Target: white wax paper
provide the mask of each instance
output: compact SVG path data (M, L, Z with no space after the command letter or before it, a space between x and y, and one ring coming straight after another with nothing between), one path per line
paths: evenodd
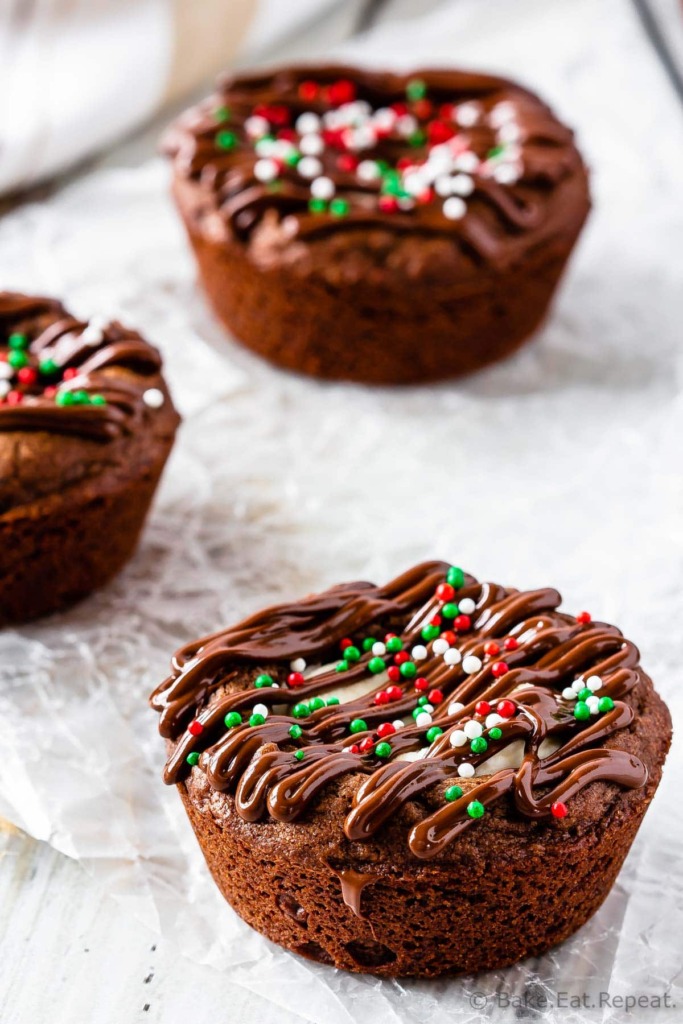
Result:
M307 963L269 944L240 922L215 891L175 792L160 783L163 750L146 699L179 644L267 604L350 578L385 579L422 557L450 558L480 576L524 587L557 585L571 608L617 622L641 647L643 660L679 721L681 712L683 589L683 429L681 129L677 104L626 2L462 0L420 22L386 28L355 48L355 55L388 63L459 62L510 73L539 88L575 126L594 173L595 209L547 326L535 343L512 360L461 383L402 390L327 385L272 370L224 338L193 284L193 267L167 192L167 169L157 159L136 170L94 173L49 199L19 208L0 226L1 285L60 295L77 311L118 314L143 330L165 353L169 379L185 420L137 556L112 585L64 615L0 634L0 813L85 865L135 916L158 929L188 956L227 971L231 982L268 996L274 1004L324 1024L535 1018L551 1021L623 1020L620 1007L556 1008L557 999L667 995L679 1010L640 1008L638 1021L675 1019L682 1004L681 758L674 747L660 790L613 892L594 919L559 950L501 973L440 982L382 982Z

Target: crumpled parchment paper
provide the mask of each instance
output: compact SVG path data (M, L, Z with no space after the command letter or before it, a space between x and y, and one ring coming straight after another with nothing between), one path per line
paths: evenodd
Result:
M194 270L167 193L167 169L156 159L138 169L93 173L47 200L18 208L0 227L2 285L61 295L78 312L116 313L149 334L165 353L168 376L185 420L139 551L127 570L105 590L62 616L0 634L0 813L87 866L133 915L167 935L188 956L228 971L231 982L268 995L274 1004L326 1024L535 1018L550 1021L623 1020L624 1008L600 1004L600 995L667 997L679 1010L640 1008L638 1021L675 1019L683 1003L680 936L683 906L680 754L674 745L659 793L616 885L601 911L575 937L543 958L497 974L437 982L389 982L350 976L300 960L271 945L240 922L215 891L175 793L160 782L163 751L146 699L179 644L266 604L353 577L383 580L421 557L450 557L480 576L527 587L557 585L570 609L589 608L594 616L617 622L641 647L643 660L679 721L683 709L680 626L683 615L683 380L681 246L683 227L680 112L626 2L536 0L515 4L461 0L414 24L392 26L356 45L353 55L401 64L461 62L518 75L539 88L575 126L594 173L595 209L547 328L520 356L462 383L403 390L373 390L308 381L273 370L231 343L211 318L193 283Z

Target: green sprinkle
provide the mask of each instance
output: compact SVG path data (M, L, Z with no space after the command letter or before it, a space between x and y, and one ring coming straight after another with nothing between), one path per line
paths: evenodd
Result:
M72 391L58 391L55 396L55 403L60 406L70 406L74 404L74 399Z
M422 99L426 96L427 90L427 85L425 81L421 79L411 79L406 86L406 95L409 100L413 101Z
M329 210L331 215L335 217L344 217L348 215L349 209L349 204L346 199L335 197L330 201Z
M47 359L40 362L39 367L40 373L46 376L51 376L58 372L59 368L53 359Z
M340 699L335 696L327 698L326 702L327 706L334 706L340 704Z
M302 702L294 705L292 709L292 713L295 718L303 718L307 717L310 713L310 709L307 703Z
M366 637L362 643L363 651L368 652L373 646L375 642L375 639L371 637Z
M302 749L300 749L294 752L294 754L295 759L299 761L303 760L305 756L305 751Z
M274 681L272 677L268 674L264 673L257 676L253 685L257 688L262 688L271 687L274 685Z
M320 709L326 706L325 702L322 698L318 697L313 697L309 702L309 706L312 712Z
M107 399L102 395L97 394L92 396L90 400L90 404L97 406L105 406L107 403Z
M29 360L27 355L22 351L18 349L13 349L8 355L7 361L12 368L16 369L20 369L28 365Z
M417 703L419 708L423 705L429 703L428 698L426 695L422 695L418 698Z
M380 657L374 657L368 662L368 667L369 671L373 674L378 674L384 671L386 667L384 660Z
M446 579L449 584L455 588L459 588L463 586L465 581L463 570L459 567L451 566L447 573Z
M421 713L423 709L419 706L412 710L412 716L415 720L417 716L417 715Z
M216 144L219 149L228 151L234 148L237 143L237 136L233 131L227 130L222 130L216 133L215 140Z
M230 120L231 114L230 108L227 106L221 106L216 108L214 112L214 117L217 123L224 123Z
M422 146L426 140L426 136L424 132L420 130L418 130L411 135L408 140L410 146L416 148Z
M385 741L381 741L375 748L375 753L378 757L383 758L387 758L391 755L392 749L390 744Z
M497 726L489 729L489 737L494 740L499 740L502 736L502 730Z
M24 349L28 347L28 336L22 333L16 332L11 334L8 339L8 344L11 349L20 350Z
M224 719L224 723L227 728L234 728L242 723L242 715L238 712L234 711L227 714Z
M417 667L415 663L410 661L406 661L400 665L399 671L402 677L409 679L414 677L417 673Z
M440 634L440 627L430 624L429 624L422 629L421 634L422 638L427 642L429 642L437 638Z
M72 392L73 396L74 404L81 405L85 405L90 404L90 397L87 391L79 389Z
M349 727L351 733L355 734L360 732L367 731L368 727L365 721L361 718L352 720Z
M427 730L426 738L429 743L433 743L438 737L443 734L443 730L439 726L434 726Z
M300 162L301 158L301 154L296 151L287 154L283 159L284 163L290 166L296 166Z
M598 704L598 708L599 712L604 713L609 711L614 708L614 703L613 699L608 696L600 697Z
M486 740L483 736L475 738L471 741L470 748L473 753L478 754L485 752L488 748L488 744Z
M252 727L263 725L266 721L265 716L259 713L255 713L250 716L249 721L249 725Z
M346 661L355 662L359 660L361 656L359 649L355 646L351 645L346 647L344 651L344 657Z
M327 204L325 200L318 198L310 198L308 205L309 212L317 215L325 212L327 208Z
M505 147L501 145L497 145L490 149L487 154L487 159L493 159L503 154Z
M393 654L400 652L403 648L403 643L399 636L389 638L386 644L386 650Z
M441 610L442 614L445 618L454 619L459 613L459 608L457 604L452 602L447 602L449 603L444 604Z
M467 806L467 812L469 816L475 819L481 818L485 812L485 807L479 800L473 800Z
M335 667L335 671L339 673L342 672L347 671L349 667L348 660L342 659L337 663Z
M194 751L187 755L186 760L189 765L194 766L198 763L200 756L198 752Z
M578 700L585 701L592 696L592 691L586 687L578 692L577 697Z
M574 710L574 717L579 720L587 720L590 716L590 710L587 704L582 701L576 703Z
M444 797L447 801L452 802L458 799L463 795L463 791L461 787L457 785L452 785L445 790Z
M303 732L301 726L297 724L293 724L289 729L289 733L290 737L294 739L298 739L302 736Z

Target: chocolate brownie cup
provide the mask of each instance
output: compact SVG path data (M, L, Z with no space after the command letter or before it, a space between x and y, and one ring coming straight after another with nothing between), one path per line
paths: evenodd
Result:
M539 326L589 209L588 176L571 134L535 95L508 80L472 73L426 70L404 75L363 71L355 68L304 66L227 78L212 97L178 121L165 138L165 148L173 163L173 191L198 262L201 281L217 315L244 345L281 366L322 377L383 384L436 380L467 373L511 353Z
M63 608L107 582L132 555L158 481L170 450L179 420L161 374L161 355L137 333L115 322L84 321L69 314L58 300L0 292L0 623L21 622Z
M177 786L213 877L231 906L258 931L294 952L347 970L387 975L428 975L502 967L547 950L573 933L595 912L610 890L659 782L671 734L670 715L641 667L637 648L613 626L559 610L560 594L552 588L524 592L477 580L445 562L420 564L383 587L356 582L254 615L235 627L187 645L173 659L172 674L151 696L169 752L164 781Z

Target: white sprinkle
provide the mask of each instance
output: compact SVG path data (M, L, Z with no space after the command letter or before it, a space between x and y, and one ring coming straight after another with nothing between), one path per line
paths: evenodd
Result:
M473 674L479 671L482 667L482 662L476 655L467 655L462 662L463 671L467 674Z
M465 214L467 210L466 204L461 198L452 196L445 201L442 208L442 211L445 217L450 220L457 220L462 218Z
M514 120L516 112L513 104L508 101L504 101L495 105L490 112L488 118L490 126L499 127L506 123Z
M79 340L84 344L90 347L96 347L103 341L106 322L101 318L97 317L93 317L90 321L88 325L82 333Z
M594 694L586 698L586 703L591 709L599 706L599 698Z
M256 141L254 148L257 155L261 157L269 157L278 151L277 141L271 138L263 138Z
M303 135L299 142L299 146L300 152L307 156L317 156L324 150L324 143L322 137L316 134Z
M356 151L371 148L376 144L377 138L376 134L370 126L361 126L354 129L350 129L345 132L342 140L349 149Z
M469 763L464 763L459 765L457 770L458 774L461 778L469 778L473 777L475 773L475 769L473 765Z
M312 180L311 187L311 193L313 197L324 200L331 199L335 193L335 185L330 177L321 176Z
M403 181L403 185L406 191L415 196L419 196L425 191L428 186L428 182L424 174L417 171L410 171L405 174Z
M472 173L476 172L479 166L479 158L471 151L465 151L457 156L455 159L455 166L457 170L468 173Z
M452 195L452 184L453 180L450 175L444 174L440 174L436 179L434 183L434 187L437 194L442 197L446 197Z
M510 163L501 163L494 168L493 175L494 179L501 184L513 184L518 180L520 175L518 167L514 164Z
M11 389L11 385L9 381L0 379L0 397L4 398L8 394Z
M451 190L453 195L464 197L468 196L474 191L474 181L470 175L463 173L459 173L451 179Z
M408 114L399 117L396 122L395 125L396 132L401 136L406 138L414 134L418 129L418 122L412 115Z
M468 741L466 733L460 729L453 731L450 735L450 744L454 747L461 747L467 744Z
M255 115L247 118L244 123L244 127L247 134L252 138L260 138L269 131L269 122L263 117Z
M396 113L390 108L379 108L373 113L372 120L376 128L382 131L391 131L395 124L397 119Z
M485 720L485 724L487 729L492 728L504 722L504 718L495 712L488 715Z
M521 137L521 130L519 126L516 122L512 121L503 125L498 129L497 138L500 142L508 143L513 142L518 142Z
M257 160L254 166L253 172L256 179L263 182L268 182L273 180L278 176L279 170L278 164L272 158L262 158Z
M469 739L474 739L481 736L483 732L483 727L478 721L471 720L466 722L463 728L466 735Z
M269 711L268 707L264 704L260 703L253 707L252 714L259 714L266 718L268 717Z
M453 155L449 146L442 144L432 148L428 156L426 165L423 165L423 170L432 174L434 178L443 172L445 173L451 170L453 163Z
M295 122L295 130L301 135L318 132L321 126L321 119L316 113L308 111L299 115Z
M470 127L475 125L479 119L481 111L479 104L473 103L463 103L456 108L455 113L455 119L457 124L463 127Z
M599 690L602 688L603 684L601 677L593 675L588 677L586 681L586 685L590 690L594 692Z
M405 727L405 722L401 719L397 719L392 722L392 724L397 731Z
M426 647L422 645L417 645L412 648L411 653L412 658L417 661L424 660L428 657L428 652Z
M418 727L420 727L431 724L432 720L431 714L422 711L416 716L415 723Z
M572 687L567 687L562 690L562 695L563 699L570 701L571 700L576 700L577 694Z
M577 678L571 685L572 690L577 693L584 688L585 684L583 678Z
M427 713L432 714L434 710L434 708L431 704L427 703L424 704L420 706L420 710Z
M445 663L452 666L460 663L462 659L460 651L455 648L449 648L444 654L443 658Z
M409 210L414 208L415 204L414 200L409 197L403 196L399 196L397 199L398 207L403 210Z
M372 649L372 653L374 656L381 657L386 653L386 647L384 643L380 641L378 641L373 644Z
M445 653L449 649L449 645L448 641L440 637L435 639L432 645L432 650L435 655L440 655Z
M470 598L464 598L458 602L458 606L461 613L468 615L471 615L475 610L476 606L474 600Z
M0 380L8 380L12 378L14 374L14 369L9 363L5 362L0 362Z
M307 664L305 659L301 657L295 659L290 662L290 668L292 672L303 672L305 669Z
M366 183L376 180L380 175L380 171L376 162L372 160L362 160L355 171L359 180Z
M305 178L312 179L317 177L321 174L323 167L321 161L314 156L306 156L301 159L297 165L297 170L300 175Z
M449 704L448 709L448 715L456 715L464 709L464 704L458 701L454 701Z
M151 408L158 409L163 405L165 400L163 392L157 388L151 388L144 391L142 398L145 405Z

